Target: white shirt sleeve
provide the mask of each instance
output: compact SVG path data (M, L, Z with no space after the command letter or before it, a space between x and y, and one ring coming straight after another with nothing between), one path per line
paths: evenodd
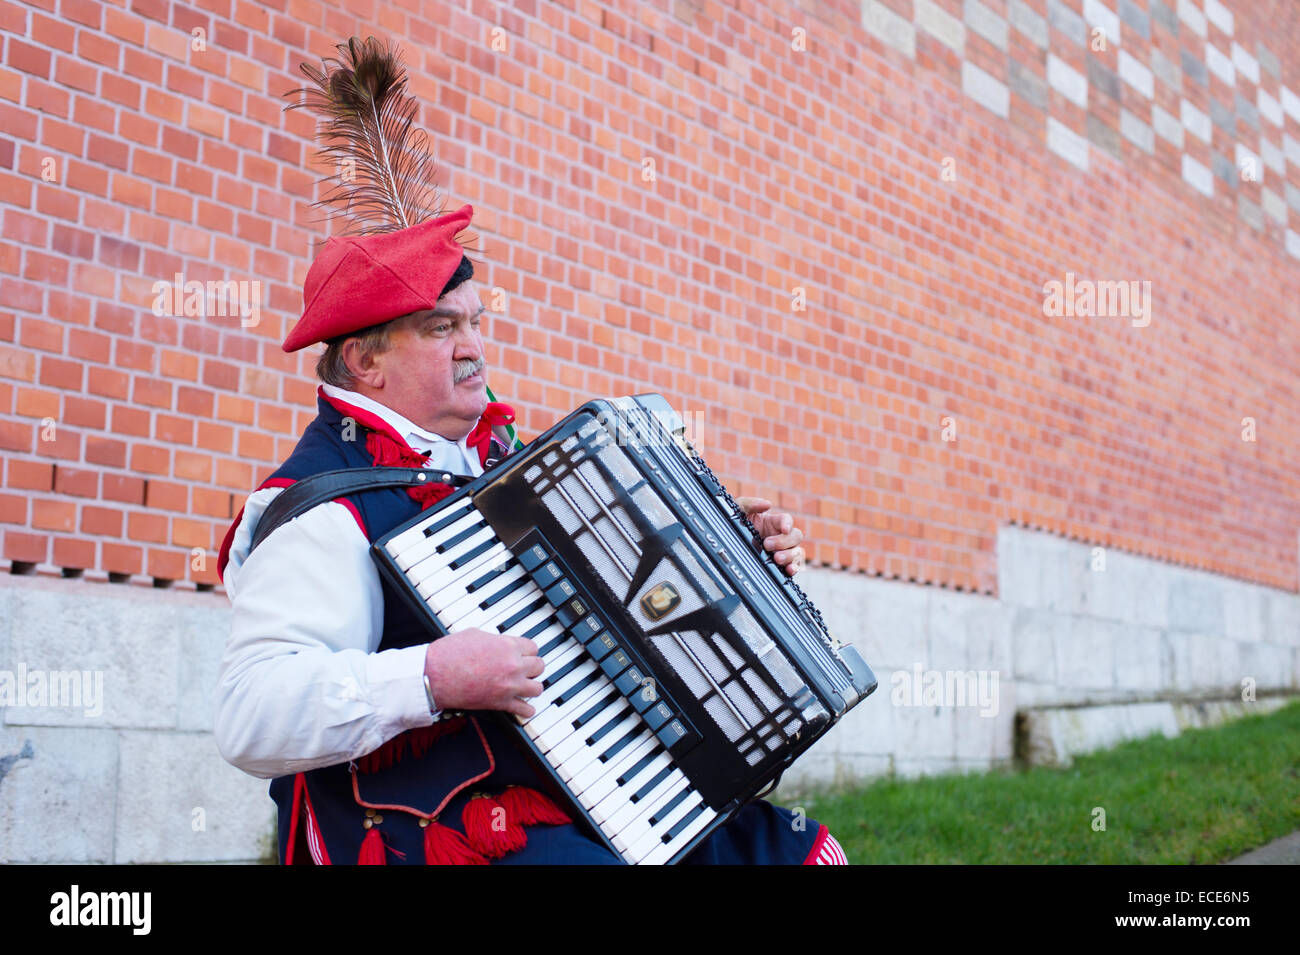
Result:
M350 511L338 502L320 505L277 529L249 556L252 529L267 505L282 489L265 489L250 496L232 545L224 579L232 604L231 634L223 659L217 688L214 733L222 757L249 774L267 779L343 762L369 753L400 732L433 723L423 682L426 644L377 652L383 629L383 593L368 542Z

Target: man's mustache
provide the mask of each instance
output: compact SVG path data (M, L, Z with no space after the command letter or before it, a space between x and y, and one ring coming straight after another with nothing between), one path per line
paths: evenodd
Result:
M454 362L454 383L458 384L470 377L481 372L485 366L484 360L480 359L467 359Z

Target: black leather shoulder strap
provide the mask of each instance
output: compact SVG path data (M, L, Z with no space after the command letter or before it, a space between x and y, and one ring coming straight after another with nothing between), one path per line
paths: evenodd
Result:
M408 488L427 483L445 483L457 488L468 483L474 478L423 468L388 467L368 467L324 472L298 481L279 494L265 510L255 531L249 551L250 553L277 528L318 505L362 491L387 488Z

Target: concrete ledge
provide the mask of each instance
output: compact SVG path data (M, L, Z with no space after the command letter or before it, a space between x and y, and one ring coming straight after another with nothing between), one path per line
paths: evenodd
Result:
M1173 738L1185 729L1215 726L1249 715L1260 715L1275 711L1300 696L1272 696L1249 702L1234 700L1192 701L1160 701L1124 704L1022 710L1017 719L1017 752L1027 765L1069 767L1074 757L1113 746L1119 743L1158 734Z

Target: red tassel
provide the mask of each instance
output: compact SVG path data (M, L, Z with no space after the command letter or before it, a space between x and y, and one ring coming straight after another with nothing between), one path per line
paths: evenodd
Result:
M527 834L519 823L511 817L496 799L488 796L477 796L470 799L463 812L462 819L469 843L472 848L489 859L498 859L524 848L527 843Z
M424 840L426 865L488 865L487 859L475 851L461 834L433 820L426 826Z
M518 786L509 786L499 798L499 803L506 811L508 818L518 821L522 825L562 825L571 822L570 817L545 794L530 788Z
M373 826L368 831L362 842L358 858L358 865L387 865L385 844L378 828Z

